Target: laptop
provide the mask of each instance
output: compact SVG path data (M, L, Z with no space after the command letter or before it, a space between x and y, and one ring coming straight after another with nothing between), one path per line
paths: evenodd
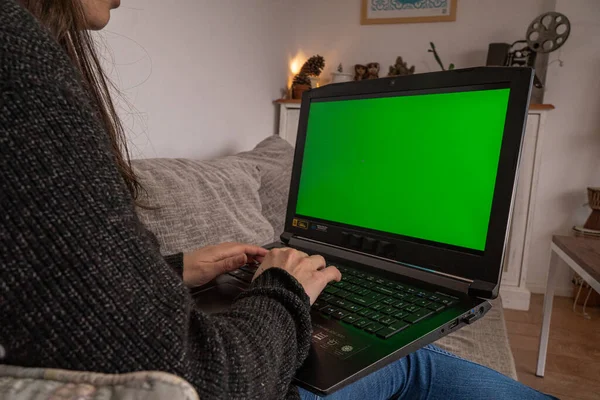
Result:
M342 272L342 281L329 284L311 308L313 332L310 354L295 376L295 383L319 395L330 394L378 369L481 318L491 307L489 300L497 297L498 293L533 74L533 69L512 67L483 67L328 85L303 94L285 226L280 242L271 244L268 248L288 246L312 254L321 254ZM257 265L247 265L193 292L198 305L209 312L223 311L250 282Z

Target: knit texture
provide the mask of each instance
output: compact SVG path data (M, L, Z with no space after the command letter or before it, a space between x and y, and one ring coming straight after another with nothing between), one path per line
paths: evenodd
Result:
M178 253L174 254L165 256L164 257L165 262L175 271L178 276L182 278L183 276L183 253Z
M159 250L136 216L131 198L116 168L108 140L68 58L36 20L13 0L0 0L0 343L7 353L1 363L27 367L43 367L115 373L149 370L161 370L181 376L190 382L204 399L272 399L298 396L291 382L295 371L308 354L311 332L308 297L296 280L281 269L271 269L261 275L228 312L208 316L196 308L180 278L159 254Z

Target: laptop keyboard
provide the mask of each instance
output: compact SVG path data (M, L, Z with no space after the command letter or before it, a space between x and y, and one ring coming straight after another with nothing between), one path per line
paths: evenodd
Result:
M416 287L386 279L346 267L336 266L342 273L342 281L328 284L311 308L327 316L352 325L369 333L374 334L383 339L387 339L409 327L440 312L459 301L456 297L437 292L429 292ZM250 283L259 263L252 263L244 266L237 270L232 271L228 274L246 283Z
M457 302L457 298L446 294L429 292L406 284L393 281L346 267L338 266L342 274L342 280L328 285L312 307L323 314L351 325L384 339L389 338L412 325L432 316Z

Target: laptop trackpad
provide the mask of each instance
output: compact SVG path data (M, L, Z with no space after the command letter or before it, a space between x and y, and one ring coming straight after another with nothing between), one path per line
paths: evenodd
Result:
M193 292L193 298L200 309L209 314L215 313L227 310L231 305L235 299L243 290L242 288L230 283L222 283L197 292Z

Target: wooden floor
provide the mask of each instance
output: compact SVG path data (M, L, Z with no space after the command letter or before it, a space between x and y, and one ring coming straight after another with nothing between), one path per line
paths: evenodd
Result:
M533 295L529 312L505 310L506 320L509 338L516 364L519 381L539 390L565 400L600 400L600 308L588 308L587 310L593 319L588 320L572 312L572 299L563 297L555 297L551 324L545 378L535 377L540 332L541 328L543 295ZM581 305L577 310L581 313Z

